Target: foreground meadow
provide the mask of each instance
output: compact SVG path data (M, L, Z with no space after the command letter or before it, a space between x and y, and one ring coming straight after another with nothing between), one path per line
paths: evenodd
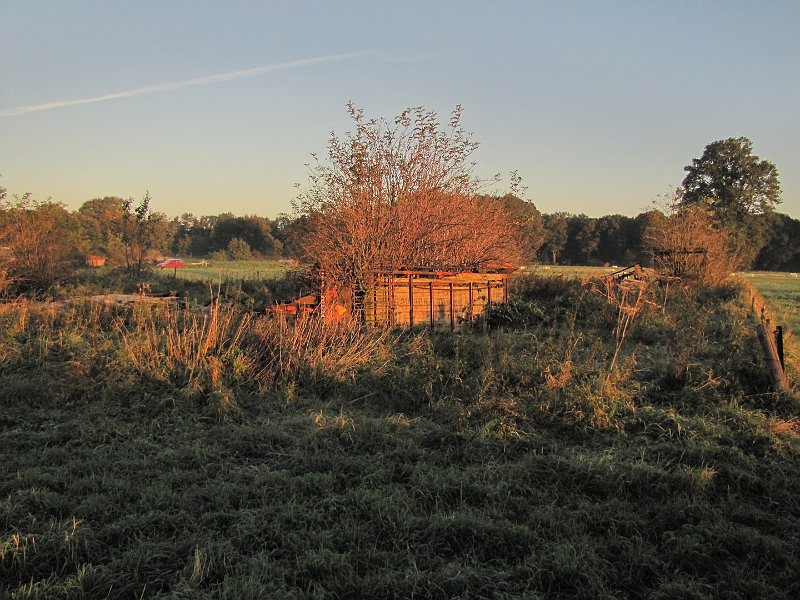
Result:
M745 297L738 286L693 290L649 288L631 319L631 303L560 277L526 277L517 282L511 305L493 310L478 327L455 335L325 326L313 320L292 324L220 307L209 312L77 304L58 311L25 304L3 308L0 322L0 596L12 598L207 598L795 598L800 596L800 401L770 393Z

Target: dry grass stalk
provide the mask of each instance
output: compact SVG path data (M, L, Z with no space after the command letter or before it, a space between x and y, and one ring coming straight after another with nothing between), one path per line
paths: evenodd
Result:
M768 426L768 430L772 435L785 436L793 438L800 438L800 419L796 418L785 420L776 419L770 422Z
M320 429L334 429L343 430L348 429L355 432L356 427L353 419L349 417L340 409L339 414L334 417L332 417L325 415L324 410L322 409L311 413L312 422Z
M171 309L153 311L144 307L134 313L133 326L123 331L123 344L136 370L170 381L177 381L190 390L208 386L212 390L220 390L223 363L238 357L241 343L251 325L252 317L248 314L220 306L218 302L214 302L206 314L190 311L179 311Z
M552 373L549 366L545 373L545 384L548 389L555 390L563 389L568 385L572 378L573 354L581 340L580 335L575 340L568 343L564 359L557 374Z
M605 277L600 280L588 280L583 283L606 297L609 304L615 306L617 311L613 332L614 338L614 352L604 382L604 387L608 385L613 374L625 339L638 318L645 307L654 304L646 298L653 282L652 278L644 276L637 278L630 277L620 281L611 277Z
M618 312L614 331L615 339L615 350L609 368L609 372L606 378L607 383L613 371L623 343L631 327L646 303L646 296L649 285L649 280L642 280L626 280L618 286L619 292L616 297Z
M340 381L349 377L359 368L386 354L388 330L373 328L366 329L353 322L337 322L325 319L316 313L292 319L282 316L255 321L247 343L257 364L254 378L262 389L273 386L276 382L287 382L301 375L309 375L314 379L319 373Z

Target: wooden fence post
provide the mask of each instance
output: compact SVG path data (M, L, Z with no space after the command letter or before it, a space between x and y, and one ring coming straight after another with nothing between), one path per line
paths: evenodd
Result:
M434 307L434 286L433 281L429 281L429 306L430 324L431 330L435 330Z
M771 377L775 391L780 392L786 392L789 387L788 379L784 367L783 352L782 327L778 326L774 333L770 331L770 320L766 313L766 305L761 303L759 311L754 309L759 308L756 304L755 295L752 305L756 314L758 320L757 331L758 336Z
M454 329L454 291L453 284L451 281L449 284L449 293L450 315L450 326L452 332Z
M471 280L469 283L469 304L470 326L474 325L474 290L473 283Z
M409 296L409 302L410 306L409 311L410 323L410 327L414 327L414 308L413 285L413 281L412 276L409 272L408 278Z

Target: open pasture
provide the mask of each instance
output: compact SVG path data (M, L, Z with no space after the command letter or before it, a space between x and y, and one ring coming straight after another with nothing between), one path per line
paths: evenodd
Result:
M203 261L199 259L185 259L186 266L175 270L171 269L163 269L164 275L173 275L180 279L191 281L197 281L210 282L213 286L236 280L259 280L279 278L290 269L290 263L286 261L271 260L271 259L239 261Z
M800 335L800 278L797 273L774 272L749 272L742 275L753 284L763 297L779 321L779 324L783 325L796 335Z
M496 327L449 334L320 328L310 321L297 327L221 307L212 319L190 311L76 305L59 312L26 305L8 306L0 315L0 597L167 598L796 598L800 593L800 405L794 397L770 394L744 300L735 286L688 292L655 288L613 362L618 308L571 277L519 280L511 304L487 318Z

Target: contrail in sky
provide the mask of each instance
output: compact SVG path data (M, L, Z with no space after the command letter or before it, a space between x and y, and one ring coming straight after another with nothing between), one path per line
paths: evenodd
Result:
M223 82L234 80L254 77L275 71L284 70L352 59L364 56L366 52L353 53L316 57L280 63L176 82L149 86L99 96L8 108L0 110L0 117L7 117L73 106L90 104L125 98Z

